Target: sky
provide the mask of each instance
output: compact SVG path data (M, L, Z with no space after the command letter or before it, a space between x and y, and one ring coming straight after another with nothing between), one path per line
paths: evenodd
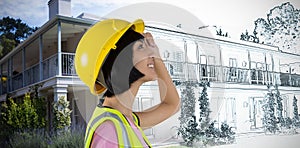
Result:
M72 16L75 17L84 12L101 16L104 16L121 8L135 4L139 4L147 2L160 2L181 8L198 18L202 23L202 25L216 26L229 33L230 38L239 39L240 35L247 30L253 33L254 25L254 21L259 18L263 18L266 19L267 15L272 8L286 2L290 2L296 9L300 9L300 0L291 0L287 1L283 0L150 0L152 1L146 0L71 0L72 4L71 5ZM0 17L9 16L15 18L19 18L30 26L32 27L37 26L37 27L41 26L48 21L48 0L0 0ZM180 15L175 12L164 12L160 15L172 15L180 17ZM147 13L152 13L151 10L147 10ZM182 23L183 27L186 24Z

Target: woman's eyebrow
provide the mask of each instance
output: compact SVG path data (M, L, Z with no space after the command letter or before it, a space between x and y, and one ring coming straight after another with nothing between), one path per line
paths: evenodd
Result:
M137 42L145 43L143 42L145 42L144 39L145 38L137 40Z

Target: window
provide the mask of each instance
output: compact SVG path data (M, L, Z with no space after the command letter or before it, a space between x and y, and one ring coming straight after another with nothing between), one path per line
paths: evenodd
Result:
M173 57L174 61L175 61L173 65L173 70L176 74L176 72L181 73L183 72L183 52L174 52Z
M262 105L263 107L263 99L265 98L261 97L250 97L249 100L249 105L250 103L249 110L249 116L251 124L250 130L251 129L255 129L263 127L263 112L264 114L263 110Z
M200 76L205 77L207 77L207 60L205 55L200 55Z
M214 66L216 62L215 61L215 57L213 56L208 56L208 73L209 77L215 77L215 67Z
M237 68L236 70L237 66L237 62L236 58L229 58L229 70L230 76L235 77L237 76Z
M215 57L213 56L200 55L200 76L203 77L215 77L216 73L215 75Z

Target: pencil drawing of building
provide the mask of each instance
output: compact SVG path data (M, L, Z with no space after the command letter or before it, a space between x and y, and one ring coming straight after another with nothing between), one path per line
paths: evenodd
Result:
M263 113L262 108L262 101L266 94L268 84L278 84L281 95L283 99L284 117L292 117L292 100L294 96L300 99L300 55L282 52L277 47L220 37L208 37L149 26L145 29L153 34L161 50L161 55L173 80L192 81L209 81L211 85L208 90L212 113L211 118L216 121L218 127L225 120L238 133L245 133L261 130ZM83 34L89 27L103 18L83 13L78 17L71 17L69 10L71 1L55 0L50 0L48 4L50 9L49 20L34 33L0 61L0 73L1 77L0 94L0 101L6 101L8 94L10 97L21 98L28 91L29 87L38 84L43 84L39 91L41 95L47 97L48 107L47 117L51 122L51 103L57 100L61 95L71 102L72 116L72 126L85 125L99 101L97 97L91 95L88 89L77 76L74 67L74 58L77 44ZM154 105L160 101L156 82L150 82L143 85L138 93L134 108L137 112ZM165 122L145 131L146 135L151 139L161 139L176 138L176 129L179 125L179 112ZM198 93L202 88L194 90ZM198 111L196 106L196 116Z

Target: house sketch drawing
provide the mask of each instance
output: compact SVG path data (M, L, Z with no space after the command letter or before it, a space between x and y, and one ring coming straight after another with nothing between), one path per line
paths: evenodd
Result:
M145 30L152 33L160 49L161 56L173 80L198 82L209 81L208 96L210 100L211 119L216 121L216 126L220 126L222 122L228 123L237 134L263 132L263 115L262 104L267 91L267 85L278 85L283 102L283 117L293 117L293 108L292 103L294 96L300 99L300 55L280 51L278 47L221 37L208 37L180 32L148 25ZM50 6L49 20L32 35L18 46L10 53L0 60L0 74L2 78L0 88L0 101L6 101L7 96L21 99L31 86L38 84L43 84L39 90L41 95L46 97L49 104L47 110L47 117L51 122L52 116L51 103L56 101L59 97L64 96L69 101L72 112L72 126L81 125L86 125L94 109L99 102L99 97L93 96L77 76L73 63L77 45L84 32L97 21L101 22L102 18L84 13L77 17L71 17L68 13L70 5L67 1L62 1L60 8L54 6L60 0L51 0ZM178 139L176 127L179 127L179 111L166 121L145 131L150 140L165 139ZM160 102L159 93L156 82L148 82L140 88L134 107L135 111L141 111ZM202 87L200 87L194 90L197 99ZM196 100L195 115L199 116L198 102ZM178 85L178 93L181 94L181 87ZM64 12L56 13L60 10Z

